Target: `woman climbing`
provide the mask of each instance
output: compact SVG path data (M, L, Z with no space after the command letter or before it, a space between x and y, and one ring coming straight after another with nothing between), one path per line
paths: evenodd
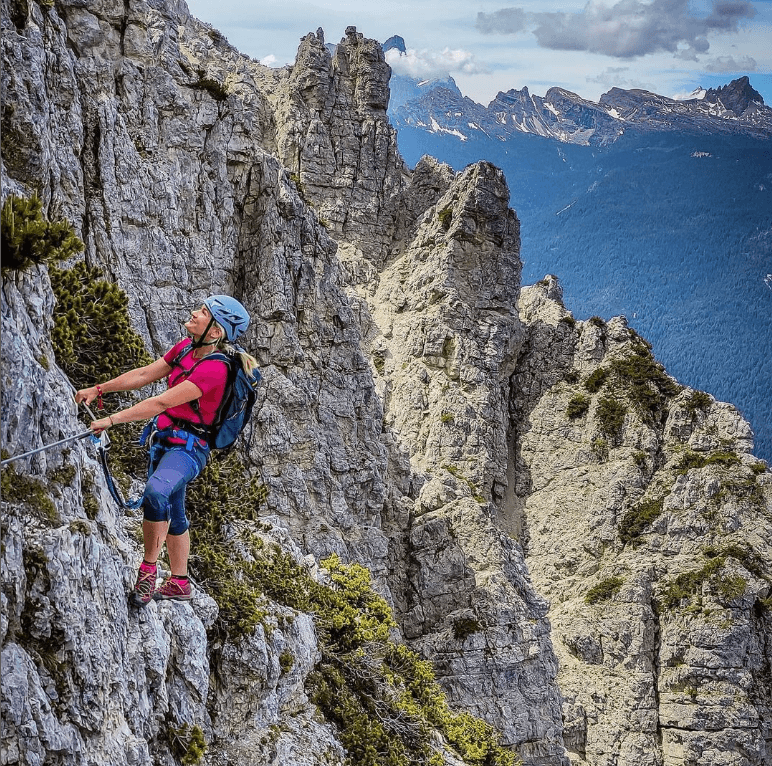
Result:
M214 352L238 353L245 371L249 374L258 365L253 357L231 345L247 328L250 317L240 302L229 296L218 295L209 297L184 325L189 336L178 342L161 358L146 366L132 370L106 382L78 391L74 400L88 404L105 393L134 390L168 376L167 390L107 417L92 421L90 428L97 433L118 424L153 418L154 431L151 436L148 480L142 497L144 556L130 600L138 606L145 606L152 599L188 600L193 596L187 569L190 546L189 525L185 510L185 488L205 467L209 452L205 427L212 424L225 390L228 366L222 358L206 359ZM165 541L172 574L156 589L157 560Z

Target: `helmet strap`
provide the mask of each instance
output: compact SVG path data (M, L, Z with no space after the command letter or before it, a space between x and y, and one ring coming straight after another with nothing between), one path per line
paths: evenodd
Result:
M219 341L219 339L212 341L206 341L204 340L215 322L214 316L212 317L209 322L204 332L196 340L194 335L193 337L192 348L197 349L204 346L211 346L216 345Z

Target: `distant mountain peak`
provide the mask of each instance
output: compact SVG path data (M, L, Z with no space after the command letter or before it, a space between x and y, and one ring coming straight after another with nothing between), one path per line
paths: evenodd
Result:
M401 54L406 54L406 47L404 39L398 35L394 35L387 40L382 46L384 52L394 49L398 50Z
M705 100L712 103L720 104L740 117L753 104L764 106L763 97L752 87L748 76L743 76L720 88L708 90L705 95Z

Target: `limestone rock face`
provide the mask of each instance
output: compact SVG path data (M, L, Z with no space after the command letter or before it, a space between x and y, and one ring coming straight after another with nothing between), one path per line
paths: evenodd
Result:
M5 5L3 82L5 169L12 178L38 190L51 214L68 216L84 240L88 263L101 266L128 294L135 325L155 354L163 354L177 339L192 307L209 294L226 292L240 297L254 319L243 343L259 357L265 382L255 424L253 457L271 491L268 509L290 523L302 545L321 555L334 551L369 562L378 575L386 569L387 540L379 528L387 458L380 439L382 411L359 340L360 335L334 254L337 246L299 195L287 169L261 146L276 147L276 115L257 82L268 70L236 52L216 31L190 17L184 4L155 3L126 6L108 1L97 5L61 4L49 10L30 4L27 18L11 18ZM386 70L373 73L373 86L359 93L352 82L372 54L359 53L338 87L351 90L352 106L379 114L385 129ZM374 48L353 34L352 47ZM48 57L57 67L42 66Z
M15 464L10 478L4 467L2 574L2 763L43 764L55 757L62 764L114 764L175 763L180 724L200 725L207 742L220 741L216 764L249 752L240 762L259 764L341 764L344 756L331 728L318 721L302 688L319 654L311 618L275 604L266 623L236 646L227 643L214 678L207 632L217 616L217 604L200 589L190 603L152 602L141 611L126 603L141 555L128 533L140 520L119 515L103 484L101 470L79 441L64 451L51 450ZM49 330L51 293L45 271L39 268L3 282L2 337L15 340L3 344L3 410L15 415L3 421L3 444L19 452L82 430L64 377L50 355L45 362L40 352L50 352ZM301 560L301 552L266 517L267 536ZM327 755L325 760L295 752L297 742L318 742ZM281 673L279 657L287 651L295 658L290 673ZM32 410L20 390L37 391ZM277 733L277 724L286 718L288 723Z
M407 170L386 117L389 72L379 44L350 29L331 54L320 30L301 39L296 65L273 71L245 57L178 1L25 3L2 0L2 193L39 193L49 216L66 216L86 243L85 257L127 291L134 326L157 356L178 339L188 312L208 294L228 292L241 299L254 318L243 344L259 358L263 382L241 457L267 486L265 534L299 563L333 553L369 566L379 591L393 604L403 638L431 660L454 706L486 718L529 766L655 765L757 766L770 754L770 473L751 453L752 434L734 408L681 389L661 371L623 318L576 323L563 305L556 277L520 291L519 227L501 170L481 162L457 174L429 157ZM139 518L117 515L86 444L77 441L66 452L46 452L16 465L3 513L2 588L3 734L7 763L174 764L181 758L172 721L200 724L210 745L205 763L337 766L347 757L334 732L307 700L303 685L319 654L311 618L272 603L264 626L234 646L210 640L217 605L203 594L190 604L152 604L139 615L125 606L140 554L135 539ZM79 432L70 392L49 339L53 299L45 267L3 275L3 448L14 454ZM292 653L292 672L282 672L280 656Z
M292 172L302 195L315 210L336 240L352 245L358 254L380 265L391 242L394 220L393 198L407 183L408 173L397 150L396 133L387 118L390 70L379 43L365 38L350 26L332 55L325 45L322 29L302 38L294 67L271 75L272 81L266 84L267 99L275 108L277 157Z
M516 421L517 497L510 525L521 529L528 565L536 590L551 602L549 617L560 668L565 743L575 764L767 764L770 734L769 611L772 508L772 476L751 453L751 431L735 408L670 384L649 357L649 351L621 317L609 322L575 322L560 300L553 277L522 291L519 311L529 330L516 376L512 406ZM617 404L622 421L614 426L608 416Z
M553 682L556 667L544 618L547 606L532 589L519 547L498 529L495 523L508 488L509 457L507 438L509 383L524 335L514 304L519 290L519 222L508 206L508 192L501 170L480 162L454 178L434 205L419 218L380 275L376 289L362 289L372 323L366 338L385 405L385 424L407 450L420 488L400 549L403 588L392 578L392 592L403 616L403 631L424 654L432 658L450 698L500 727L508 744L515 745L528 763L563 763L560 735L559 696ZM420 185L443 172L427 163L415 171Z

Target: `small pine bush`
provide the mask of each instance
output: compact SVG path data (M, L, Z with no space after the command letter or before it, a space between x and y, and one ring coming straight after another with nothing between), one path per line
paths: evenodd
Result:
M589 398L582 394L577 394L570 399L567 407L566 414L569 419L577 419L583 416L588 410L590 402Z
M77 390L115 377L131 369L148 364L154 360L147 352L141 339L132 328L127 310L128 298L118 286L105 280L101 271L81 261L68 270L50 266L49 273L53 291L57 300L54 310L54 326L51 337L58 363ZM131 476L144 478L147 464L145 451L136 447L143 424L133 423L110 430L112 461L114 465L114 476L125 490ZM111 411L117 411L136 402L137 394L128 392L121 394L112 394L104 401Z
M78 389L112 378L136 367L148 364L154 360L147 352L141 339L132 328L128 312L128 297L116 284L105 280L101 271L81 261L69 269L51 268L49 272L54 293L57 299L52 337L59 365Z
M705 411L709 409L712 403L710 395L702 391L694 391L685 402L685 406L692 418L695 416L698 411Z
M595 413L600 429L607 437L613 441L619 438L621 434L627 411L626 407L618 401L609 397L601 399Z
M36 264L49 264L67 259L83 250L84 244L75 234L72 225L64 220L48 221L42 212L42 203L37 196L26 198L10 195L4 203L0 215L0 244L2 252L2 271L22 270Z
M620 577L610 577L593 586L587 593L584 600L586 604L591 605L595 604L601 601L606 601L611 599L621 588L624 583L624 579Z
M663 511L665 496L657 498L643 501L626 513L619 525L618 530L621 539L624 544L631 543L634 547L640 544L640 537L644 531Z
M184 722L180 727L169 725L169 737L172 751L184 766L196 766L201 763L208 748L203 731L199 725L191 726Z
M603 387L610 373L609 368L599 367L585 380L584 386L587 391L591 393L596 393Z
M663 367L655 361L646 345L637 343L633 353L623 358L614 360L610 366L610 371L624 388L631 402L646 422L652 423L662 411L668 398L675 397L682 388L666 374Z

